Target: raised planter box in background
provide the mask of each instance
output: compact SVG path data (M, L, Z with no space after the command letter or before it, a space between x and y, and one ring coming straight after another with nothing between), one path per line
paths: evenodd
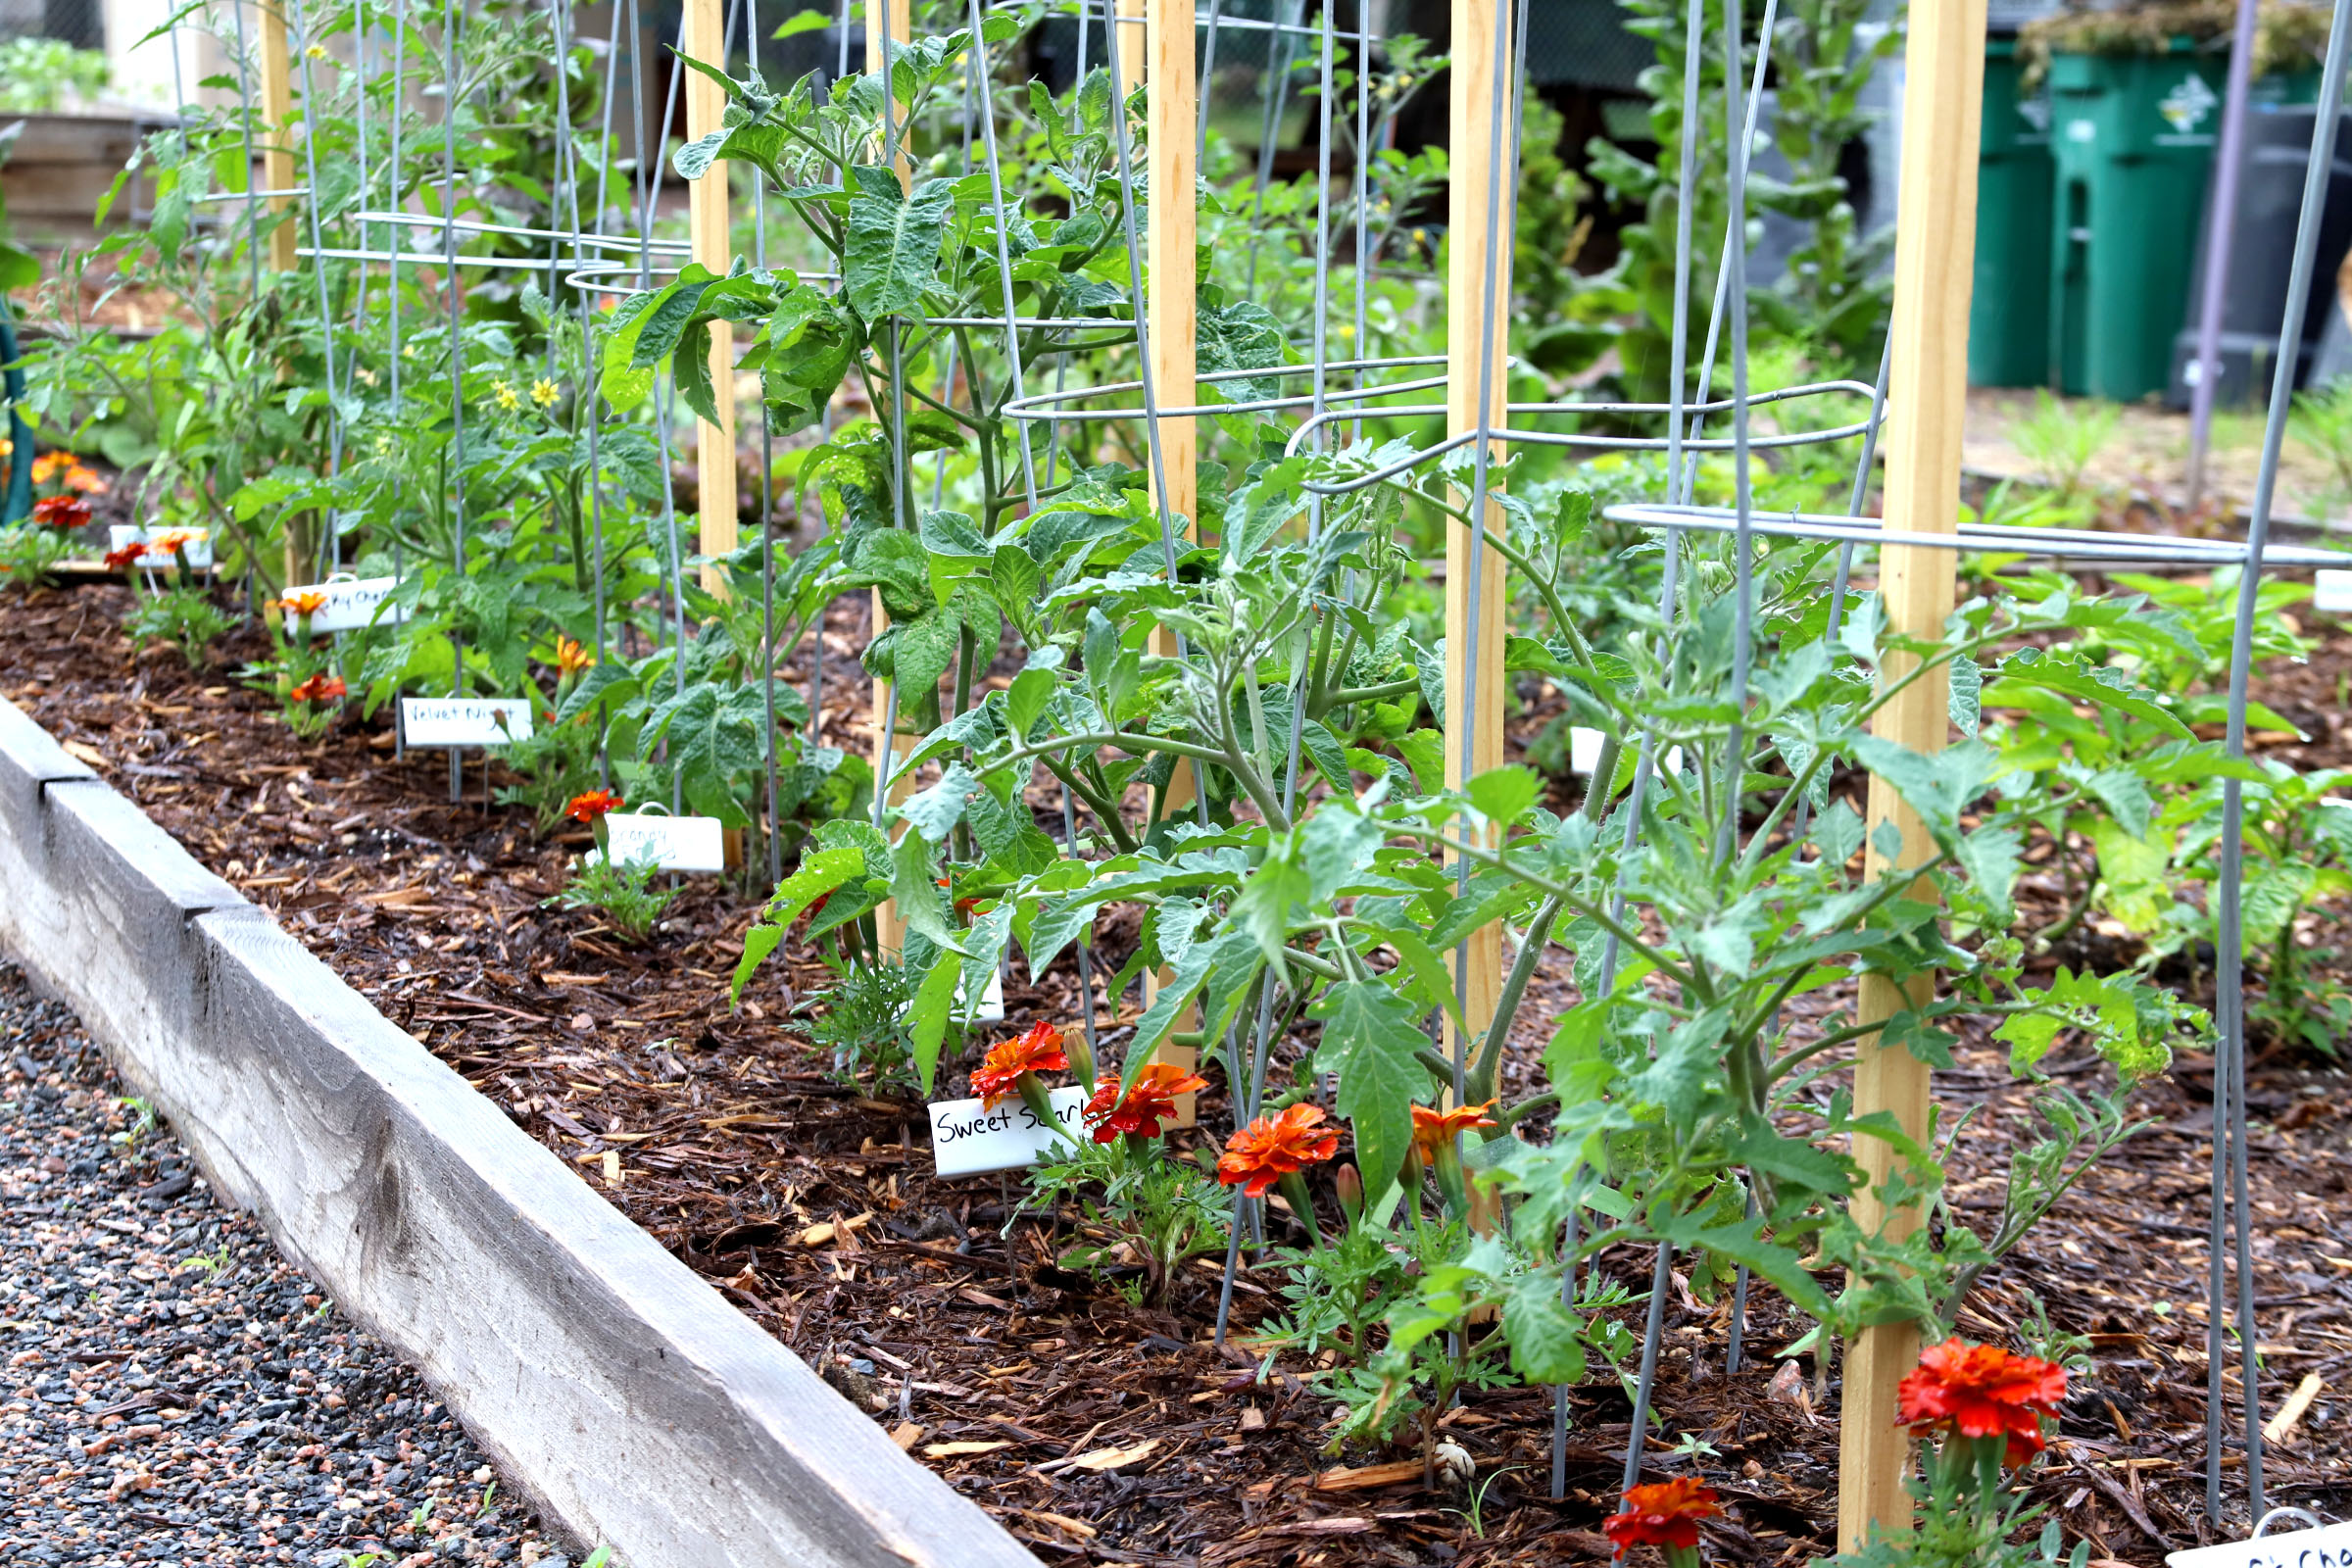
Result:
M1034 1567L1035 1560L980 1509L904 1454L865 1417L594 1192L17 710L0 699L0 949L77 1012L128 1080L168 1117L224 1197L259 1215L283 1250L327 1285L339 1306L416 1363L453 1411L556 1521L637 1568Z
M0 192L19 239L46 242L86 242L96 234L95 211L147 133L174 122L169 114L0 114L0 131L22 124L0 170ZM150 174L135 180L108 217L113 225L144 216L153 205L153 182Z

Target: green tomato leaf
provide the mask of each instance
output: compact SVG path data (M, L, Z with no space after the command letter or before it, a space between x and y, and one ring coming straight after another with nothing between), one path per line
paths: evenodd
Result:
M1314 1060L1316 1070L1339 1075L1337 1107L1353 1127L1357 1161L1366 1193L1381 1192L1400 1171L1412 1135L1411 1105L1430 1091L1430 1075L1415 1054L1430 1044L1413 1004L1391 988L1373 981L1345 981L1332 985L1309 1010L1324 1026Z

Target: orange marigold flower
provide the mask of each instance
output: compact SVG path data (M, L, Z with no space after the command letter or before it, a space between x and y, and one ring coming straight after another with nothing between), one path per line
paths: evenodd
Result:
M580 643L567 637L559 636L556 643L555 660L560 675L566 676L576 675L595 665L597 662L593 656L589 655Z
M42 498L34 503L31 515L37 524L64 531L78 529L87 525L91 518L91 509L85 501L74 496L61 495Z
M165 532L150 541L149 550L158 555L174 554L194 544L202 542L208 535L203 530L175 529Z
M290 700L297 702L321 703L338 699L346 695L347 685L339 676L321 673L315 674L293 688L289 694Z
M981 1067L971 1075L971 1091L990 1108L1017 1092L1017 1081L1023 1073L1050 1070L1066 1070L1069 1065L1060 1032L1050 1023L1039 1021L1018 1037L998 1043L989 1052Z
M575 796L566 806L565 813L577 822L588 824L618 808L624 804L621 796L609 790L597 790Z
M53 450L35 457L32 465L31 475L33 482L43 484L51 482L63 471L75 465L76 460L73 454L63 451Z
M67 471L63 481L70 490L85 495L102 495L108 493L111 486L93 470L75 462Z
M1331 1158L1337 1152L1340 1140L1338 1130L1322 1126L1326 1116L1320 1106L1302 1102L1292 1105L1275 1118L1260 1116L1233 1135L1217 1164L1217 1179L1224 1185L1244 1184L1247 1197L1259 1198L1281 1178Z
M146 553L148 547L143 543L135 540L120 549L108 551L102 564L110 570L120 570L126 569Z
M2008 1463L2021 1464L2045 1446L2039 1417L2055 1417L2066 1393L2067 1373L2058 1365L1992 1346L1972 1346L1956 1337L1923 1351L1919 1366L1898 1384L1899 1417L1921 1436L1949 1431L1964 1438L2006 1437Z
M1717 1493L1695 1477L1680 1477L1666 1482L1633 1487L1625 1492L1622 1511L1604 1520L1601 1528L1616 1546L1616 1555L1622 1557L1628 1547L1642 1544L1676 1548L1695 1548L1699 1539L1698 1521L1721 1513Z
M1441 1150L1451 1146L1459 1133L1498 1125L1487 1113L1495 1103L1491 1101L1482 1105L1438 1110L1418 1105L1411 1106L1413 1147L1425 1163L1435 1164Z
M1145 1066L1134 1087L1123 1097L1119 1094L1119 1075L1105 1073L1098 1081L1096 1091L1083 1110L1097 1144L1108 1144L1121 1134L1136 1134L1150 1139L1161 1135L1161 1122L1176 1118L1175 1097L1207 1088L1205 1080L1170 1062L1153 1062Z
M307 589L288 594L279 601L279 608L290 614L298 616L314 615L327 604L328 596L324 591Z

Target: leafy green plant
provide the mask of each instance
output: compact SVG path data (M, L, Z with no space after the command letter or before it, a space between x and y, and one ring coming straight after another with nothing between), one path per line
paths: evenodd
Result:
M0 113L49 113L93 104L109 83L112 70L104 51L80 49L62 39L28 36L0 39Z
M837 1076L850 1083L865 1083L875 1089L915 1087L912 1007L922 976L904 965L826 956L834 980L808 996L795 1009L807 1019L810 1041Z
M141 647L167 643L177 650L190 669L204 668L210 644L236 624L236 617L215 604L208 591L196 586L172 586L142 595L124 621L125 632Z
M54 583L53 568L73 553L72 541L49 528L33 523L22 523L0 527L0 579L27 594Z
M2294 394L2287 430L2292 438L2328 465L2332 482L2327 500L2337 505L2352 500L2352 377L2339 379Z
M595 910L605 916L623 941L635 946L649 938L657 920L682 890L678 888L658 888L652 885L660 867L647 860L633 860L616 864L601 855L580 857L564 889L543 902L553 907Z
M2036 391L2034 413L2015 423L2010 440L2037 473L2066 499L2084 498L2088 466L2112 439L2120 423L2120 409L2086 400L2063 401L2045 389Z
M1132 1270L1139 1280L1139 1301L1163 1301L1180 1269L1193 1258L1224 1250L1230 1201L1196 1166L1152 1148L1137 1150L1124 1141L1089 1142L1062 1146L1063 1157L1049 1157L1031 1170L1028 1202L1044 1208L1065 1203L1078 1214L1078 1239L1057 1256L1061 1267L1112 1279Z

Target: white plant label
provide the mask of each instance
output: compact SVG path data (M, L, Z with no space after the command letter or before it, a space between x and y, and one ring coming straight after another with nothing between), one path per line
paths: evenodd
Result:
M169 533L181 532L190 536L184 550L190 568L210 568L213 564L213 545L210 531L205 529L179 529L148 528L131 525L114 524L109 527L110 550L120 551L134 543L149 544ZM142 557L138 564L145 570L167 570L174 568L176 564L168 552L162 555Z
M529 738L533 729L528 699L457 698L447 699L406 698L400 704L402 733L409 747L499 747Z
M310 617L310 630L318 634L359 630L374 624L397 624L403 617L403 611L396 605L383 612L378 622L377 612L397 587L396 577L359 579L351 578L287 589L282 598L291 600L302 594L321 594L327 602Z
M1600 730L1581 726L1570 726L1570 768L1576 774L1590 776L1599 763L1605 738ZM1667 771L1680 772L1684 756L1680 747L1673 747L1667 753L1663 763Z
M976 1098L929 1104L936 1171L942 1178L974 1175L1029 1167L1065 1141L1073 1146L1084 1137L1082 1111L1089 1097L1087 1090L1073 1086L1050 1090L1050 1102L1062 1127L1049 1128L1017 1095L1002 1100L992 1110Z
M2320 1528L2271 1534L2258 1539L2171 1552L2165 1559L2170 1568L2343 1568L2352 1563L2352 1524L2340 1523Z
M725 870L723 829L718 818L704 816L673 816L656 813L610 813L604 818L609 858L616 865L649 860L660 870L683 872L717 872Z
M2336 569L2321 569L2315 572L2315 591L2312 603L2315 610L2331 612L2352 612L2352 570Z

